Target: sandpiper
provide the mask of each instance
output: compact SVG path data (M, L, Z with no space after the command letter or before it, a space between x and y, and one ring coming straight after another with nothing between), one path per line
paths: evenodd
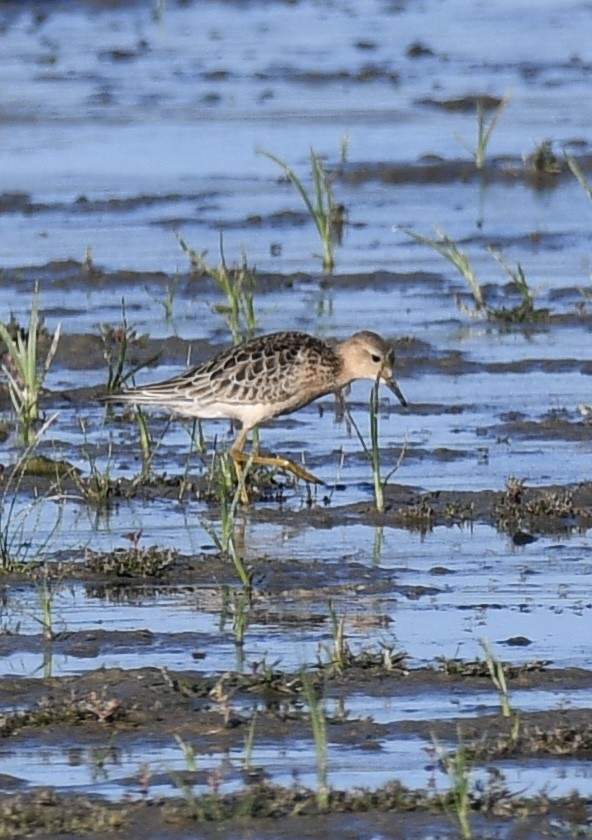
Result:
M248 502L241 468L247 461L281 468L308 482L322 483L319 479L292 461L277 456L245 455L244 448L249 432L257 425L278 416L296 411L320 396L336 393L356 379L381 380L395 394L404 407L407 403L393 376L394 352L389 344L374 332L362 331L333 346L304 332L288 331L264 335L231 347L183 373L164 381L102 396L104 401L159 406L184 416L201 419L228 418L241 423L242 427L229 453L234 463L238 479L242 484L241 496L244 503Z

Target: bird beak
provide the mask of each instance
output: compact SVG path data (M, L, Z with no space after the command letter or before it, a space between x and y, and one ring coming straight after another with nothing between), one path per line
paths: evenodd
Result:
M392 376L388 377L383 374L382 378L384 382L391 392L395 394L403 407L407 407L408 404L399 387L395 380Z

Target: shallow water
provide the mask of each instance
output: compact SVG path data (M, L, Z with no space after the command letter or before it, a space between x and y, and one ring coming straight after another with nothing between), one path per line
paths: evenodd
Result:
M592 571L592 550L587 536L568 540L540 539L532 545L518 547L491 528L477 524L471 528L441 527L424 536L396 529L345 525L325 531L251 525L243 535L245 563L266 557L254 577L260 594L242 653L244 661L275 660L288 672L314 664L330 640L327 600L345 617L346 638L353 649L362 650L374 641L394 639L397 649L406 651L415 667L445 658L475 659L482 655L481 639L491 640L504 661L546 660L564 666L592 668L586 632L590 619L589 582ZM134 637L110 650L108 644L63 657L58 644L51 672L56 676L99 667L158 667L164 654L169 667L190 669L196 650L208 650L201 668L207 673L222 673L237 666L231 623L221 623L220 589L213 580L208 587L144 584L133 588L131 598L123 588L55 584L52 611L54 632L89 632L97 629L135 634L147 629L155 636L136 651ZM13 653L3 658L3 673L32 676L46 655L30 656L28 638L40 634L40 614L43 590L38 586L21 586L5 593L2 614L2 630L23 640L24 651L12 640ZM272 599L265 592L269 575L286 567L315 568L322 562L326 578L344 581L385 580L380 589L366 594L361 586L354 600L346 585L341 595L291 588L287 576L285 593ZM171 531L171 545L179 548L178 531ZM522 645L512 646L512 638L523 637ZM263 625L255 615L268 613ZM158 541L164 548L166 536Z
M591 430L579 404L590 403L590 200L562 163L564 147L589 169L591 111L589 9L585 2L453 3L319 2L230 4L213 2L121 7L7 4L0 13L0 54L3 174L0 189L0 318L26 322L36 279L47 327L63 326L60 353L48 376L45 409L58 412L39 449L90 473L89 448L96 447L96 464L116 481L134 476L142 465L135 423L109 421L92 398L72 398L77 389L102 387L107 377L100 350L80 352L78 340L125 315L138 334L168 345L161 362L136 376L137 383L166 378L230 342L215 288L191 275L173 231L216 264L221 233L228 264L246 257L260 271L255 303L259 332L297 327L331 339L367 327L397 340L397 378L411 406L406 412L385 396L379 417L384 474L417 493L502 491L511 475L532 487L574 487L590 478ZM327 658L332 641L330 605L345 619L346 640L355 653L388 645L407 652L411 671L451 658L482 659L484 638L506 663L552 662L554 668L592 670L589 646L591 549L588 532L572 516L539 533L525 515L518 528L534 531L535 542L517 546L511 534L476 515L428 526L396 522L397 502L377 524L370 468L357 436L326 399L262 430L263 447L303 461L327 483L318 489L292 488L239 514L243 555L254 566L256 599L242 650L237 649L217 575L177 585L146 580L128 592L81 580L57 581L51 609L55 641L43 643L40 624L42 589L24 579L3 587L0 616L3 680L92 678L97 669L168 669L218 675L275 661L288 672ZM142 531L141 543L212 559L218 505L156 490L153 498L118 499L107 512L96 512L71 486L34 497L19 486L14 509L3 495L3 525L19 560L85 563L85 550L112 552L130 544L125 534ZM1 770L33 788L51 778L57 789L90 791L115 800L142 795L134 776L143 762L155 773L152 795L179 793L170 773L186 767L174 741L116 745L104 761L86 744L42 746L31 733L2 751ZM330 782L335 788L375 787L396 777L419 789L432 785L428 739L383 733L372 752L354 744L330 743ZM376 698L361 680L345 699L351 719L371 716L377 724L463 720L496 713L499 698L491 685L420 690L405 699ZM315 230L294 190L257 150L266 149L285 159L307 182L310 146L324 156L348 216L334 276L322 275ZM515 306L518 295L485 246L493 245L513 271L519 263L549 320L510 325L472 317L466 284L451 264L404 233L408 229L430 236L441 228L465 250L491 306ZM206 424L207 455L190 453L190 429L153 416L154 474L205 479L213 447L231 440L228 423ZM526 759L498 765L511 791L590 794L589 771L578 758ZM316 785L313 741L296 732L283 741L255 742L253 759L276 783ZM592 707L590 688L511 688L512 705L526 715ZM475 95L511 98L492 135L485 170L477 174L470 155L476 132ZM235 745L200 755L198 791L207 790L207 774L222 767L222 791L240 790L242 749ZM535 176L523 162L548 138L562 174ZM356 382L348 399L356 423L367 438L368 385ZM21 449L12 434L0 443L0 461L13 464ZM264 705L235 701L245 716ZM347 160L340 162L340 145L347 136Z

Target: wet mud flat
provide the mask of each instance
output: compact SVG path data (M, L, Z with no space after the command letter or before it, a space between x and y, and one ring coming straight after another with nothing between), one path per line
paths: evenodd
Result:
M59 322L63 331L40 399L45 431L25 458L4 379L0 397L0 836L111 837L464 837L521 838L591 836L592 660L590 655L592 470L589 252L590 204L565 155L590 178L589 11L586 5L478 3L327 3L89 3L1 3L3 159L0 320L26 328L35 284L40 284L42 354ZM232 512L233 555L220 550L228 499L222 495L220 460L236 433L225 423L206 424L201 436L187 423L147 414L150 454L147 464L136 415L98 405L125 335L125 370L138 366L136 383L163 379L231 344L226 301L210 278L192 270L175 234L210 261L253 265L256 332L298 328L333 341L360 329L375 329L395 345L397 379L411 406L406 411L382 394L378 421L386 510L377 513L369 459L353 423L367 436L368 388L358 382L347 396L349 415L330 397L261 429L261 448L303 461L325 483L310 488L265 470L249 474L250 505ZM319 151L344 214L334 274L321 271L314 225L291 186L258 150L279 154L308 182L310 146ZM412 234L443 239L467 253L485 303L480 312L457 268ZM479 106L488 125L499 116L482 166L474 155Z
M586 635L592 613L588 535L592 513L592 483L573 480L568 461L550 453L588 446L588 415L567 398L562 409L516 400L507 378L548 380L588 375L589 360L572 358L572 336L589 331L588 314L575 287L564 291L559 307L535 325L481 324L485 336L526 343L528 353L497 357L404 334L394 335L398 380L406 392L428 392L423 381L437 382L430 401L414 402L406 412L386 398L380 402L380 427L385 474L398 465L385 487L385 511L375 511L369 461L349 422L331 397L262 429L262 447L295 456L304 449L307 464L326 481L316 489L294 484L280 473L254 472L249 478L250 506L237 510L232 533L252 584L245 590L232 559L215 545L223 514L214 457L233 437L227 423L205 429L205 452L192 451L186 429L158 413L147 418L155 450L149 470L143 469L137 422L131 411L107 412L97 401L106 377L105 331L77 329L76 314L61 306L51 313L66 325L42 408L54 421L23 465L8 430L2 483L4 516L16 499L15 520L2 520L12 556L3 568L0 701L1 798L0 825L7 836L258 836L317 836L328 831L354 837L459 836L461 814L476 837L566 837L588 831L591 681ZM357 294L428 295L445 301L450 293L439 274L377 272L320 278L314 275L258 274L257 303L262 309L277 296L315 294L338 301ZM140 283L154 295L173 280L164 273L111 272L69 261L4 272L7 283L27 289L34 277L45 277L45 289L93 289L108 301L130 298ZM229 340L222 329L199 340L135 332L126 361L149 379L209 356ZM217 298L206 278L188 274L175 277L179 299ZM361 427L368 412L365 392L353 391L347 403ZM526 471L543 457L551 480L531 482ZM312 726L321 709L327 755L319 754ZM488 403L498 386L474 388L476 382L503 382L500 401ZM503 671L504 690L491 677L496 661ZM545 354L549 336L564 353ZM481 639L495 648L489 665ZM0 405L8 413L10 400L4 387ZM119 309L109 328L117 335Z
M4 272L6 282L27 289L34 276L44 276L47 297L60 288L97 291L112 309L108 330L80 330L76 312L58 303L51 313L66 325L43 401L44 416L56 416L24 464L7 426L2 484L4 516L16 499L15 518L2 520L11 555L3 570L0 698L2 763L0 825L8 836L231 836L317 836L328 831L359 837L459 836L461 815L475 836L566 837L589 830L591 672L586 630L592 611L589 594L592 485L582 477L591 432L586 409L575 405L591 363L572 338L589 332L589 314L577 288L566 288L552 311L536 324L477 323L466 344L388 332L397 353L396 375L405 392L431 395L406 410L382 398L379 419L384 475L396 468L385 487L385 511L375 511L369 460L349 421L363 427L369 409L363 388L348 395L349 419L331 397L262 429L262 448L304 458L326 483L314 489L294 484L280 473L254 472L249 478L250 505L235 512L233 539L252 582L246 589L231 558L216 547L223 511L215 460L234 435L226 423L205 428L205 450L197 452L187 427L157 413L147 418L155 455L144 470L137 420L131 411L108 412L97 402L107 375L105 338L121 334L121 310L112 304L144 285L143 302L173 281L165 273L112 272L70 261ZM320 294L324 306L361 295L428 296L449 306L450 289L438 273L377 272L336 276L259 274L256 301L263 311L278 296ZM135 331L126 361L149 380L209 356L229 340L222 327L194 340ZM179 300L218 298L202 276L176 275ZM326 739L326 759L319 758L313 727L320 708ZM448 309L447 329L464 330L462 309ZM565 388L551 407L539 395ZM491 643L495 657L488 663L480 640ZM7 414L10 403L4 387L0 405ZM126 317L143 317L141 305Z
M277 661L250 661L236 648L237 668L212 675L206 635L145 628L132 632L55 630L33 635L4 633L0 639L2 658L34 651L47 676L12 677L6 672L0 682L0 746L6 772L14 754L24 762L41 755L42 783L3 772L0 823L6 836L170 836L283 836L287 825L300 836L317 836L328 829L359 837L407 837L437 831L440 836L457 837L454 798L446 781L445 762L461 747L471 775L481 768L485 776L470 791L469 820L477 836L549 836L566 837L588 829L588 795L517 791L504 782L510 767L579 765L586 770L592 745L589 708L566 705L552 710L528 711L530 696L586 697L592 687L592 672L534 660L504 667L511 712L503 717L485 660L446 659L420 668L396 647L396 630L387 633L388 620L370 612L382 598L418 601L436 593L447 570L434 568L432 587L398 587L382 569L348 562L339 574L333 564L316 563L274 562L272 555L253 563L254 585L249 602L249 625L314 627L321 633L317 661L297 671L285 671ZM79 585L121 605L136 602L148 607L162 592L211 590L237 585L229 557L212 553L191 557L134 548L106 554L87 551L84 563L64 560L2 575L3 592L21 588L39 575L64 587ZM281 758L295 744L311 744L310 689L323 704L327 732L329 782L334 772L348 780L345 789L330 785L327 801L318 802L323 776L313 785L305 783L315 769L310 753L299 771ZM90 662L105 651L140 651L147 648L161 649L161 667L92 669L72 676L51 677L52 661L64 656ZM427 780L425 787L407 786L389 746L420 744L420 767ZM325 604L357 603L359 612L346 623L346 640L336 643ZM196 667L180 671L167 667L166 647L186 648ZM81 779L84 795L68 789L63 770L53 766L56 753ZM348 643L349 628L359 624L377 641L366 647ZM374 761L390 781L368 786L363 766ZM427 715L406 715L418 698L425 698ZM470 704L458 718L446 701L456 698L457 708ZM403 495L394 493L388 501L396 511ZM183 761L172 762L171 747L176 744ZM363 512L343 510L333 516L364 516ZM275 778L294 773L291 784L280 784ZM486 511L475 494L475 517ZM508 645L527 646L527 639L513 638ZM391 710L386 720L374 715L380 708ZM346 758L351 751L357 756L351 767ZM63 784L51 784L55 772Z
M16 695L26 696L29 709L1 716L3 742L15 749L34 746L42 755L60 746L74 762L93 755L98 778L117 767L119 756L137 745L168 746L174 738L194 747L192 768L169 770L140 765L134 772L118 777L119 801L105 801L95 796L58 793L49 783L25 792L17 780L4 776L0 810L3 832L8 836L110 836L114 833L143 837L220 836L282 837L288 826L300 836L315 837L324 831L344 831L346 836L370 837L378 830L383 837L421 836L427 830L451 837L457 836L453 795L438 788L439 760L435 750L426 749L425 768L433 783L423 792L396 780L373 789L332 790L320 806L317 792L294 780L290 786L280 786L267 779L266 767L250 760L221 760L218 768L198 769L210 752L220 756L245 753L245 740L255 714L258 741L267 749L282 751L288 743L309 737L310 723L302 698L302 684L298 676L273 670L263 674L227 674L213 681L198 673L143 669L135 671L104 670L73 678L20 681L13 687L5 680L0 702L12 704ZM589 711L565 710L559 713L522 713L519 736L515 735L516 722L492 713L462 720L462 730L470 766L485 766L490 780L472 794L469 818L474 831L483 837L514 836L513 824L523 837L563 836L587 830L588 797L515 794L506 788L495 763L588 762L591 745ZM328 665L313 676L316 689L347 711L349 694L364 690L399 703L417 692L479 691L487 678L485 664L406 672L402 660L387 670L368 657L339 667ZM375 754L389 740L419 739L427 744L455 742L459 723L453 720L378 725L370 717L350 721L346 715L327 716L328 737L332 746ZM509 691L519 685L523 691L551 685L571 690L590 689L591 673L574 670L555 671L538 664L508 671ZM241 792L223 793L230 780Z

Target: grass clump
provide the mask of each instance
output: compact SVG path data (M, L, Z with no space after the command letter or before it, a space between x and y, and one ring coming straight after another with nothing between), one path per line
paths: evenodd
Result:
M527 157L525 161L526 168L536 175L541 176L557 175L561 173L561 166L559 161L553 150L553 144L551 140L544 140L536 146L532 154Z
M334 251L335 243L338 239L343 226L343 221L345 212L344 208L335 201L331 179L326 170L321 156L311 148L310 153L310 163L312 182L312 191L308 191L303 182L289 165L277 156L265 150L260 150L260 154L266 157L277 165L301 197L308 213L316 226L323 249L322 257L322 264L324 269L330 273L335 267ZM342 144L342 156L347 152L346 148Z
M450 797L461 836L465 840L471 840L473 834L469 816L472 810L471 797L470 766L466 747L463 740L461 730L459 726L458 731L457 747L454 753L449 752L433 737L433 742L440 761L448 777L450 788ZM442 797L444 802L448 802L448 797Z
M515 307L493 307L486 302L483 291L466 253L458 247L455 241L438 229L438 238L428 237L406 229L405 233L416 241L430 247L454 265L468 285L474 304L474 308L468 308L457 295L457 306L474 317L485 317L493 321L512 323L528 322L546 319L549 315L549 309L535 307L535 298L521 266L517 264L516 270L511 269L498 252L489 246L488 251L508 275L520 296L521 302Z
M103 346L103 355L107 365L107 380L106 387L108 392L115 392L121 390L139 371L156 363L159 357L160 353L155 354L146 360L132 364L129 357L131 352L141 347L145 340L145 336L139 336L134 328L129 325L127 321L125 307L125 301L122 297L121 306L122 318L121 323L115 326L103 323L99 327L100 336Z
M56 352L60 335L60 324L52 336L46 333L50 343L44 359L40 359L39 340L44 331L43 321L39 316L39 289L36 283L34 290L27 330L21 329L12 317L8 324L0 323L0 338L6 347L5 360L1 368L8 380L9 393L13 409L17 418L23 442L29 445L33 427L40 417L39 402L44 382Z
M511 477L507 479L505 492L497 499L494 509L494 516L497 527L509 533L519 532L524 529L529 530L553 529L560 523L573 520L584 511L574 505L573 492L567 488L561 488L556 490L528 488L524 480Z
M224 304L218 305L214 308L223 315L231 334L233 343L237 344L254 336L256 328L256 321L254 307L254 299L256 271L248 266L246 254L243 253L241 263L229 267L225 261L222 238L220 240L221 263L216 267L206 261L207 251L199 252L192 248L180 234L175 232L177 241L190 260L192 271L198 274L209 277L215 284L226 299Z

